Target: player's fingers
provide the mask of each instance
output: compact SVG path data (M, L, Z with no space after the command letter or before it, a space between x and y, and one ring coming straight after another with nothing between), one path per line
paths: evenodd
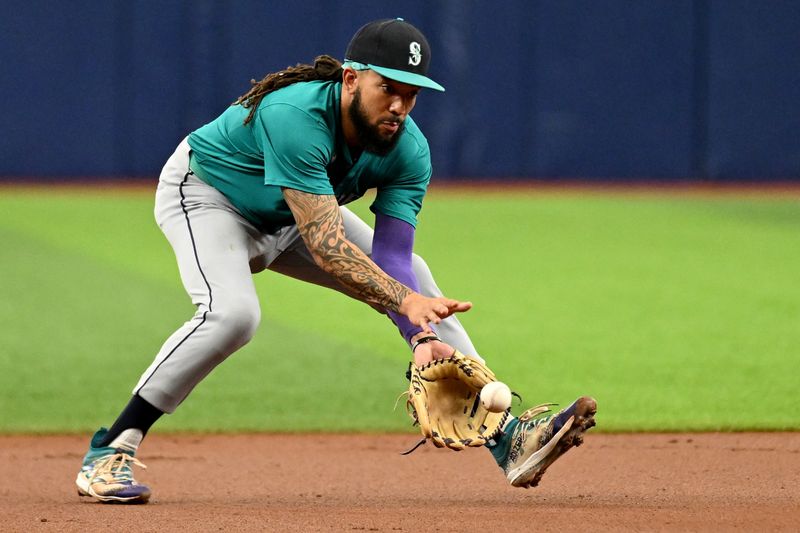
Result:
M452 299L444 298L443 303L448 307L451 312L460 312L468 310L472 307L472 303L468 301L464 302Z
M463 302L457 301L451 308L452 312L462 312L467 311L472 308L473 305L472 302Z
M472 307L472 302L462 302L457 300L453 300L453 301L448 307L454 311L465 311Z
M472 306L472 302L462 302L454 300L443 300L442 305L436 306L435 311L439 317L446 318L457 312L463 312L469 310Z
M449 307L443 303L433 304L433 312L439 317L445 317L449 316L451 312Z

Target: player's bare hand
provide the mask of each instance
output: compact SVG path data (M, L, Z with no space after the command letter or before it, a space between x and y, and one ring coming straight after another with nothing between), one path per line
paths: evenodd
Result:
M429 329L429 324L436 324L440 323L442 319L446 318L455 313L468 311L472 306L472 302L464 302L444 297L429 298L418 293L411 293L404 298L398 310L401 314L405 314L412 323L425 329Z

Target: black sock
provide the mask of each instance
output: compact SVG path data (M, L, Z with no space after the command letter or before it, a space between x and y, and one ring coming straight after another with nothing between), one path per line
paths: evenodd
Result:
M127 429L139 429L146 435L149 429L164 413L160 410L139 396L135 394L104 437L98 446L107 446L120 434Z

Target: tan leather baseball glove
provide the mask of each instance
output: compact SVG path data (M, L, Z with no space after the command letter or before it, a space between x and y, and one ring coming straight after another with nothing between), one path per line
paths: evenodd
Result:
M484 364L457 351L447 359L437 359L420 367L411 363L407 376L410 380L407 403L409 414L420 429L426 440L431 439L436 447L444 447L458 451L468 447L480 447L497 434L510 413L510 409L499 413L489 412L481 403L479 394L483 386L496 380L494 373Z

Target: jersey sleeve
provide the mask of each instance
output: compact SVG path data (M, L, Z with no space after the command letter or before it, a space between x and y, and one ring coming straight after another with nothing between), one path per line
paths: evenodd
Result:
M332 195L334 192L327 175L326 166L331 158L334 140L331 131L322 120L290 104L282 103L273 103L259 110L259 120L254 124L256 141L264 153L264 184L289 188L313 194Z
M378 186L376 197L370 209L375 213L381 213L404 221L416 228L417 220L432 173L430 154L426 145L418 148L411 156L395 162L388 170L390 177L386 182Z

